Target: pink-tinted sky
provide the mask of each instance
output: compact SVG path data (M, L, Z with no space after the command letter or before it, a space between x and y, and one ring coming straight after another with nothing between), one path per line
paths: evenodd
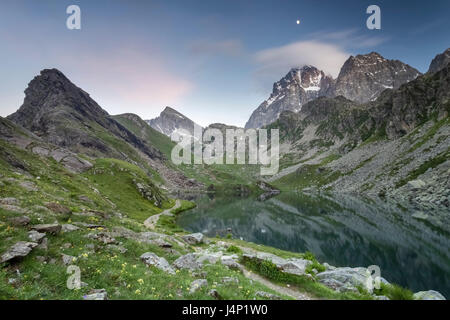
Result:
M348 55L376 51L388 58L400 59L424 72L435 55L450 46L449 23L450 2L437 0L431 6L422 1L378 1L382 11L382 30L369 31L365 26L366 10L371 1L361 0L334 1L216 0L205 1L157 0L142 1L96 0L59 0L17 0L0 3L0 59L2 66L0 77L0 115L5 116L15 111L22 103L27 83L44 68L58 68L77 85L86 91L110 114L133 112L145 119L156 117L168 104L202 125L219 122L243 126L252 112L270 93L272 84L294 67L310 63L335 76ZM82 30L68 30L66 26L66 7L77 3L82 11Z

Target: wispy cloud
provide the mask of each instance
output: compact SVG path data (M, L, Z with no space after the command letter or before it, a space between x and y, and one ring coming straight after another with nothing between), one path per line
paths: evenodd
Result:
M316 32L309 35L308 38L312 40L329 42L340 46L349 50L373 47L377 46L389 40L389 38L385 36L370 36L366 34L361 34L358 29L354 28L355 29L348 29L337 31L333 31L329 32L325 31Z
M278 79L287 72L291 68L306 65L312 65L320 69L336 78L343 64L353 52L357 52L365 48L373 48L388 40L387 38L378 36L368 36L364 34L360 34L357 29L347 29L345 30L326 32L317 32L307 35L304 40L294 42L281 46L269 48L256 52L253 56L253 60L257 66L255 74L259 83L266 88L269 84L273 83L274 79Z
M280 75L280 72L285 73L292 67L300 67L304 65L312 65L335 77L337 76L342 65L350 54L338 46L318 41L298 41L284 46L266 49L256 53L254 57L255 61L258 65L257 74L259 76L275 78L275 74Z

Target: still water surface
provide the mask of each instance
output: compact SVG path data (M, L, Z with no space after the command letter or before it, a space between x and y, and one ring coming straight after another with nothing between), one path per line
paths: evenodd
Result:
M299 252L312 251L321 262L326 262L336 266L361 266L378 265L381 269L381 275L389 281L409 288L414 291L435 289L450 299L450 233L433 226L425 221L412 218L411 213L397 206L380 201L376 202L356 197L346 196L308 196L296 193L283 193L265 201L259 201L254 198L246 198L211 195L200 195L196 197L197 208L181 214L177 221L182 228L194 232L203 232L209 236L226 235L230 228L233 237L290 251Z

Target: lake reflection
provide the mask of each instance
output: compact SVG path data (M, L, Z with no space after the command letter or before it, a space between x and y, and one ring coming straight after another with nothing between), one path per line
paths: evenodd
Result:
M363 266L376 265L380 266L382 276L388 280L416 291L433 289L439 291L450 299L450 276L449 233L434 227L429 223L412 218L411 213L381 201L376 202L349 196L321 196L313 197L295 193L283 193L264 202L251 198L240 198L203 195L194 200L199 207L180 215L177 222L182 228L194 232L202 232L210 236L225 235L231 230L233 237L286 250L298 252L312 251L319 260L337 266Z

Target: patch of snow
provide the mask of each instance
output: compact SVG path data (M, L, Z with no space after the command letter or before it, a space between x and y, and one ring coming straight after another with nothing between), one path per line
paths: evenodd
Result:
M321 88L318 86L309 86L311 87L303 88L305 91L319 91Z

